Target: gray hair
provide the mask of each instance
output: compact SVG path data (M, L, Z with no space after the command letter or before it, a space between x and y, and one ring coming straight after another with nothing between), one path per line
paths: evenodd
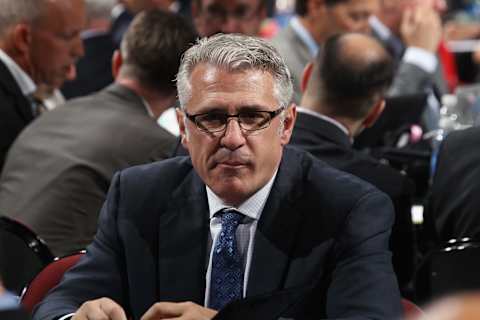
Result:
M181 108L185 108L186 104L191 97L191 86L190 79L193 69L198 65L202 63L207 63L231 71L238 71L252 69L256 69L268 72L274 77L274 94L278 101L281 107L286 107L290 104L293 93L293 89L291 77L289 70L281 56L273 46L264 40L258 38L237 34L218 34L207 38L199 39L196 44L186 51L182 59L177 78L177 89Z
M87 15L88 20L97 19L111 19L111 15L113 7L117 4L117 0L85 0Z
M16 24L21 22L32 23L36 21L42 14L42 10L45 5L45 1L41 0L0 0L0 35L4 35L5 31Z

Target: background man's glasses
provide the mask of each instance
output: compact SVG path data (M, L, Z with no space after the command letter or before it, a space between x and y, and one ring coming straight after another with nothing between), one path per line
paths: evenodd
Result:
M210 133L216 133L225 131L229 120L232 118L236 118L241 129L247 132L251 132L267 128L270 124L272 119L281 113L285 109L281 107L274 111L240 111L239 113L232 115L217 111L193 115L191 115L185 112L186 117L191 121L194 122L198 129Z
M245 20L249 20L261 9L261 5L257 6L257 8L252 9L248 6L244 5L240 5L236 7L233 11L227 11L223 6L214 4L207 7L206 10L207 16L209 20L219 21L224 22L230 17L238 21Z

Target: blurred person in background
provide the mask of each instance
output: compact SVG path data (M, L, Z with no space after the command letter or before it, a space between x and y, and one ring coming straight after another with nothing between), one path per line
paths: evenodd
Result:
M0 152L0 172L3 166L8 149L22 129L30 123L42 110L41 105L35 101L34 95L38 86L49 88L59 88L66 79L74 79L76 74L75 63L77 59L83 55L83 45L79 35L85 24L85 9L83 0L0 0Z
M480 292L469 292L446 297L435 302L425 308L425 312L417 316L407 318L407 320L476 320L480 319Z
M182 53L195 41L196 35L189 22L175 14L151 9L136 16L123 39L120 52L116 52L113 58L114 83L96 94L72 100L63 107L44 114L22 133L12 147L7 159L4 171L0 177L0 211L26 225L44 239L55 255L60 256L84 249L91 241L96 231L98 215L114 173L120 169L169 157L176 144L176 138L157 125L157 119L163 111L175 104L176 100L175 78Z
M297 117L290 144L305 150L336 168L353 174L372 184L388 195L394 204L398 222L392 230L391 245L394 266L401 288L410 280L409 255L411 251L406 236L408 231L403 226L401 216L409 216L414 185L406 176L373 158L353 148L353 141L362 130L373 125L385 107L385 96L391 84L394 73L393 60L381 44L369 35L354 33L347 33L331 37L325 43L320 54L305 70L302 85L304 92L301 103L297 109Z
M378 11L379 0L297 0L295 9L296 14L290 21L289 25L281 31L273 38L272 43L279 51L282 56L285 60L292 74L295 93L294 98L294 102L299 104L301 96L301 80L304 68L317 54L328 37L336 34L348 32L355 32L370 33L369 18Z
M110 30L111 26L111 12L116 3L116 0L85 0L87 16L87 24L81 35L84 45L85 51L85 55L79 59L76 65L77 71L77 75L76 79L65 82L61 90L65 98L69 99L74 97L87 95L93 93L102 89L113 82L111 63L112 56L115 48Z
M111 31L113 41L116 47L119 47L124 34L135 16L135 15L144 10L150 10L155 9L176 12L177 10L177 2L174 0L121 0L117 6L112 11L112 19L113 19Z
M390 91L389 95L402 95L420 93L424 92L426 88L434 85L439 94L448 93L440 62L436 56L443 34L441 15L446 9L446 4L444 0L382 0L380 10L376 16L371 19L373 33L386 47L397 62L398 74Z

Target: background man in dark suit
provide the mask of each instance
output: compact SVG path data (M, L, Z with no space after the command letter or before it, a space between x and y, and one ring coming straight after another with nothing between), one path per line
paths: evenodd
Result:
M31 98L36 89L36 85L41 84L57 89L67 79L73 79L75 75L75 60L83 54L83 48L79 34L85 24L84 0L67 0L63 1L47 0L0 0L0 172L3 166L8 149L21 130L31 121L38 112L36 104L31 102Z
M174 81L182 53L195 39L195 32L187 21L172 14L153 11L147 15L142 15L127 32L121 51L116 53L113 62L113 71L116 76L115 83L97 94L72 101L63 108L57 109L43 115L22 133L12 147L0 180L0 212L26 224L44 239L56 255L63 255L83 248L91 242L96 230L98 214L114 172L130 166L168 157L176 142L174 137L156 124L156 119L166 109L175 104L176 92Z
M295 106L290 104L293 89L288 69L273 47L261 39L242 35L220 35L203 39L185 53L177 78L181 109L178 113L182 142L191 155L124 170L115 177L101 214L97 236L78 265L68 273L61 284L41 303L33 317L44 320L74 313L73 319L126 319L125 314L144 319L210 319L228 303L246 296L245 306L233 313L243 319L276 319L280 317L302 319L340 318L345 319L396 319L401 312L398 290L390 261L388 241L393 215L391 203L383 193L353 176L333 169L304 152L284 147L289 141L296 116Z
M394 203L397 213L397 220L409 219L410 197L413 193L413 183L399 172L352 148L354 137L365 128L371 126L383 110L385 102L384 97L393 79L393 62L387 51L374 39L367 35L353 33L334 36L326 42L320 55L306 69L303 80L304 93L292 137L291 144L308 151L318 158L335 167L353 174L371 183L390 196ZM413 256L408 240L410 236L406 231L394 228L393 240L394 262L401 284L406 284L410 277L413 265L408 265L408 258Z
M441 145L438 155L437 164L427 208L426 219L434 224L438 236L438 240L447 241L453 238L469 237L478 239L480 235L479 195L480 191L480 155L478 148L480 141L480 128L476 127L462 131L453 132L448 135Z

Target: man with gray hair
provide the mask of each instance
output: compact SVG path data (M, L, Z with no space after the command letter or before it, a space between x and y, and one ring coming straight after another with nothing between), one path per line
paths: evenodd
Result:
M0 151L0 172L3 166L8 149L21 130L32 121L39 112L38 104L33 101L33 95L38 85L54 88L60 87L66 79L75 79L75 60L83 54L83 46L79 35L84 26L85 20L85 10L83 0L0 0Z
M345 319L394 319L400 316L400 297L390 261L388 241L393 215L391 204L386 195L359 179L331 168L307 153L285 147L291 136L296 116L295 106L290 104L293 90L289 70L274 48L262 39L231 34L202 39L184 54L177 79L181 109L177 111L182 142L190 157L179 157L122 171L115 176L101 214L97 236L78 265L68 272L61 283L37 308L34 319L43 320L71 316L75 319L144 319L276 319L280 317L296 319L340 318Z
M176 103L176 89L174 81L182 54L195 41L196 33L188 21L174 14L158 11L150 11L145 14L139 14L129 28L122 42L121 52L116 52L112 61L115 83L96 94L72 100L63 107L44 114L21 133L10 149L0 180L0 212L17 220L28 226L44 239L55 255L61 256L84 249L92 240L96 231L98 214L103 203L113 174L117 171L131 166L168 158L177 144L175 137L157 125L156 121L160 114Z

